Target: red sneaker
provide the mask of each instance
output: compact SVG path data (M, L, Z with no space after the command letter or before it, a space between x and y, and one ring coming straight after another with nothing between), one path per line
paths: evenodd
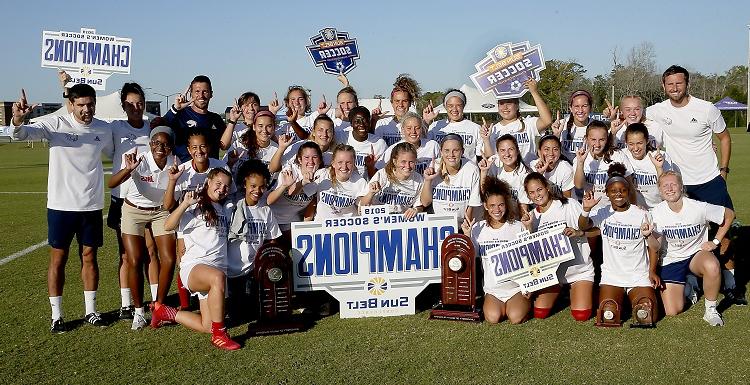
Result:
M157 303L154 307L150 324L153 329L158 328L161 326L174 323L177 309L173 308L169 306Z
M220 333L212 335L211 342L214 346L220 349L231 351L240 349L240 344L231 339L229 335L225 331Z

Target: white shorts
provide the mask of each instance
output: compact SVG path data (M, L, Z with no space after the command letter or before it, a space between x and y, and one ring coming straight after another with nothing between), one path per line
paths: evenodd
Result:
M506 302L515 295L521 292L521 286L513 281L506 281L508 282L503 282L498 285L493 285L492 287L484 286L483 289L486 295L489 294L501 301L505 303Z
M203 300L208 298L208 292L196 291L190 288L188 284L190 274L193 268L198 265L203 265L215 268L223 271L222 267L209 264L203 263L199 261L192 261L187 263L180 263L179 275L183 285L192 295L197 296L199 300Z
M595 274L592 260L588 260L588 263L580 264L568 265L565 263L561 263L557 271L557 276L560 284L571 284L580 281L587 281L594 282L594 278Z

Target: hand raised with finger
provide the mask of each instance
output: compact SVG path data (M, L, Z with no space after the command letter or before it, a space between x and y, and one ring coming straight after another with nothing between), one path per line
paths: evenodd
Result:
M276 92L274 92L273 97L273 98L269 103L268 107L270 112L272 112L275 116L281 108Z
M176 156L172 159L174 159L173 165L169 168L168 172L168 176L169 180L174 181L178 180L182 174L183 174L184 170L178 162L178 158Z
M137 151L137 147L133 153L128 153L124 154L125 166L127 170L131 171L138 167L139 164L141 163L142 157L138 157Z
M318 105L317 108L317 112L321 115L327 114L331 107L328 103L327 104L326 98L324 94L321 101Z
M192 101L188 101L184 94L178 94L175 99L174 106L174 108L178 111L179 111L192 104Z
M423 121L428 125L432 123L437 116L438 114L434 109L432 101L430 100L423 110Z

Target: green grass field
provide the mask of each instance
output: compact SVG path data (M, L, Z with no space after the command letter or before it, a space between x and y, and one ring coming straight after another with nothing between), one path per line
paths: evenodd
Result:
M243 348L236 352L219 351L211 346L207 337L178 326L133 332L125 320L101 329L81 324L83 302L78 260L72 256L68 264L64 306L66 320L77 328L62 335L49 334L49 307L46 288L47 246L0 266L0 383L16 384L69 383L164 383L359 384L466 383L470 384L625 383L750 384L750 307L731 307L724 312L725 328L710 328L702 319L703 301L681 315L660 321L656 330L594 328L593 322L575 323L566 308L544 321L533 320L520 326L477 324L427 320L427 310L413 316L342 320L336 315L321 320L306 333L244 339L245 325L229 330L243 342ZM28 150L23 143L1 144L0 149L0 225L3 235L0 244L0 259L46 240L46 197L47 149L40 145ZM750 136L738 128L732 131L734 145L729 184L740 221L750 223L750 193L747 189L750 172ZM116 244L113 232L106 230L104 248L99 251L100 279L98 307L101 312L114 311L119 307ZM748 252L747 230L736 242L743 258Z

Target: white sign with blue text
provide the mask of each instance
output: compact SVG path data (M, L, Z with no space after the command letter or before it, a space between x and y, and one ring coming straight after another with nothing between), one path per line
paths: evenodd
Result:
M415 314L415 298L429 283L439 283L441 279L440 256L442 241L456 231L456 216L419 213L409 221L401 214L379 213L386 210L377 207L368 215L344 218L333 218L310 222L292 223L292 257L294 264L295 291L325 290L340 302L340 318L352 318Z
M82 28L80 32L55 31L43 31L41 51L41 66L45 68L55 68L64 70L73 78L66 86L70 87L75 84L88 84L98 90L104 90L106 86L106 80L112 73L129 74L131 65L132 42L130 38L96 34L96 29Z
M532 292L558 284L557 270L560 264L575 258L570 239L562 233L566 227L563 223L534 233L522 232L516 239L489 250L482 259L485 275L484 279L497 284L506 281L514 281L520 285L524 293Z

